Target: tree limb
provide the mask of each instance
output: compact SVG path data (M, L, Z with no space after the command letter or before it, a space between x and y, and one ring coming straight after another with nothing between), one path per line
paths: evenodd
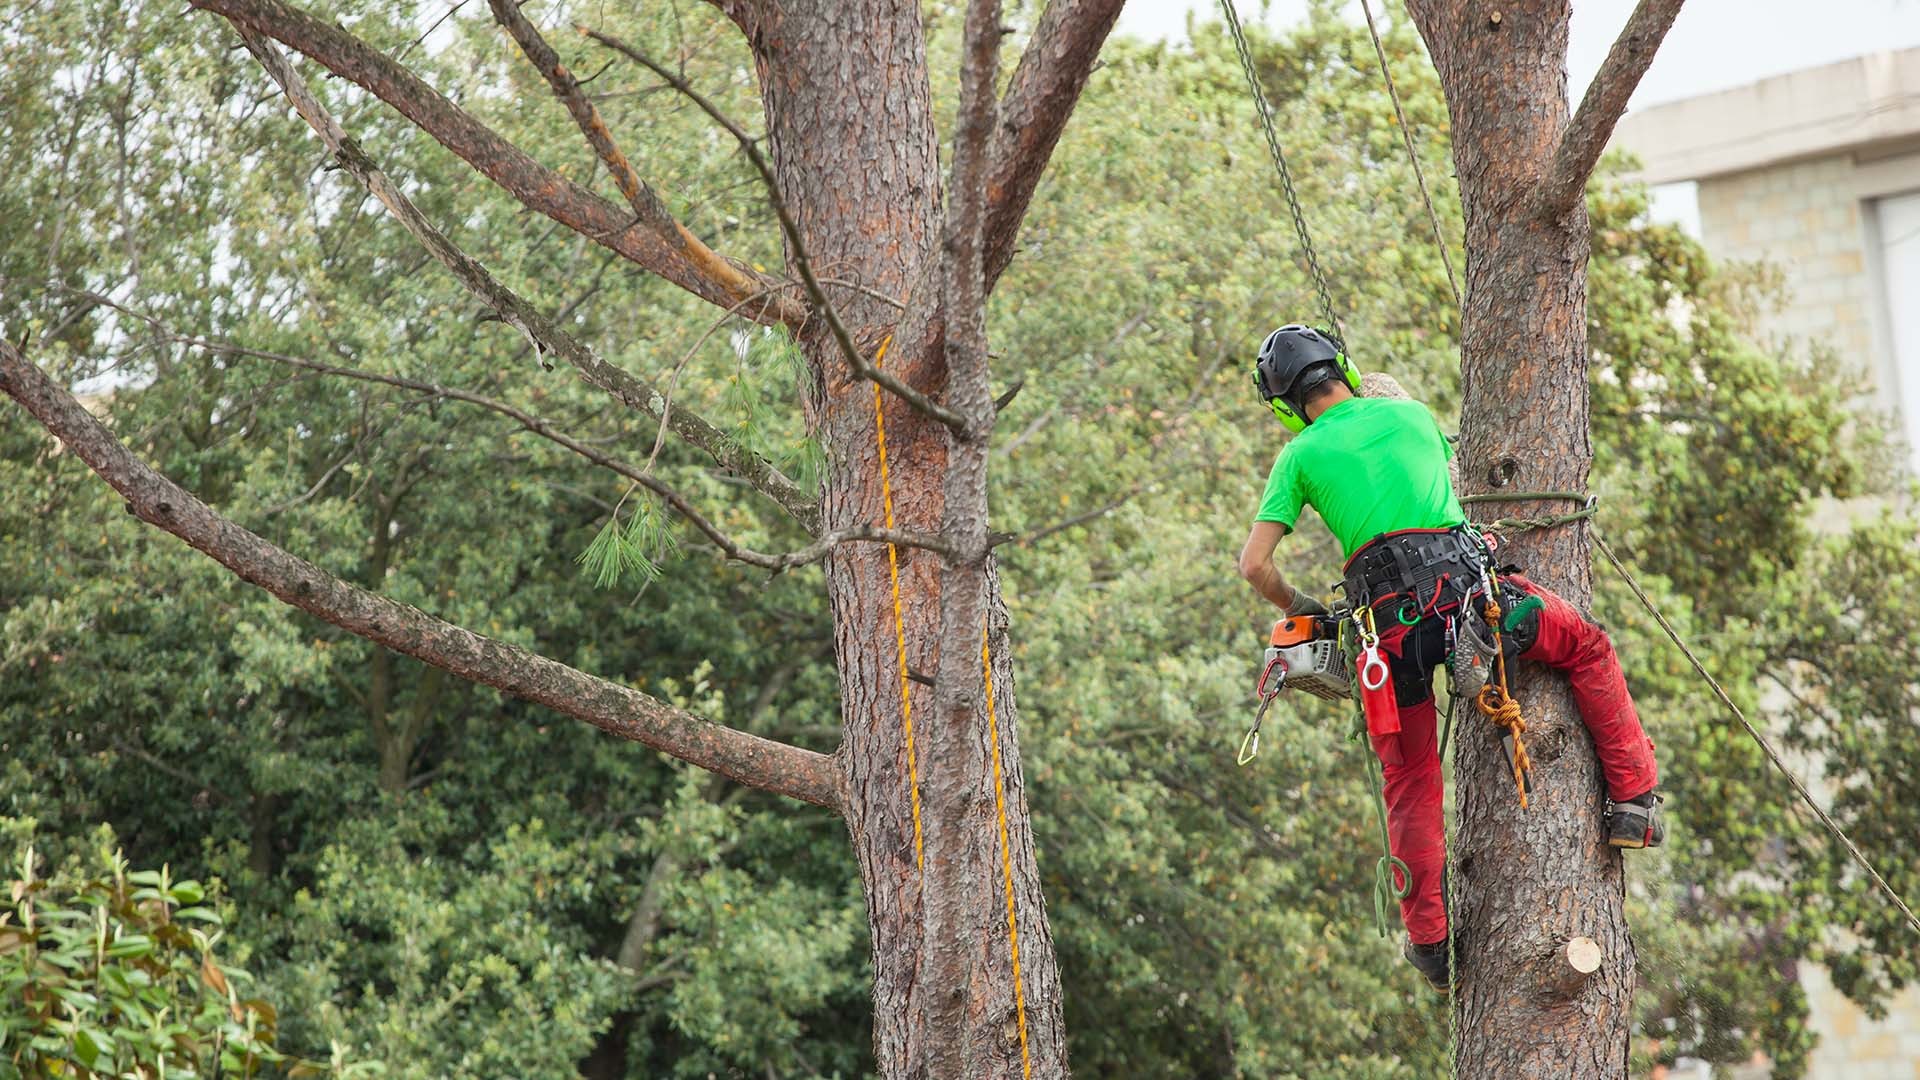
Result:
M984 228L984 276L989 293L1012 258L1020 226L1040 178L1086 84L1100 50L1116 20L1125 0L1049 0L1000 104L1000 118L992 147L992 162L987 183L989 205Z
M126 499L130 513L178 537L246 580L288 603L342 629L446 671L586 721L618 737L630 739L747 785L829 808L837 808L836 769L830 756L765 739L707 721L625 686L593 676L511 644L491 639L339 580L230 521L137 458L79 403L9 344L0 341L0 387Z
M902 399L916 409L957 432L966 426L961 416L868 361L862 355L814 273L797 225L782 197L771 165L760 151L756 140L680 75L614 36L580 25L579 32L641 64L680 92L735 138L761 176L789 246L794 263L814 307L821 313L850 368L856 376L876 383Z
M859 527L831 531L803 549L780 553L764 553L741 545L725 533L675 489L646 470L620 460L551 426L546 420L506 402L476 392L405 377L333 365L296 356L170 333L169 340L218 353L264 359L324 375L385 385L440 398L473 404L512 419L529 431L627 479L659 497L707 539L725 558L779 573L823 560L840 544L854 542L886 543L950 554L952 546L936 536L906 530Z
M621 254L638 265L707 300L724 306L733 300L727 287L683 254L679 243L638 222L634 215L546 167L436 91L404 67L345 30L276 0L189 0L194 6L223 16L240 29L276 39L374 94L528 207ZM772 310L758 313L762 321L772 321ZM770 282L760 283L771 294Z
M1640 0L1591 83L1560 141L1534 199L1533 213L1540 220L1553 220L1569 211L1584 194L1585 184L1633 94L1682 6L1683 0Z
M562 63L557 53L521 11L520 0L488 0L497 21L505 27L563 103L638 217L663 237L676 244L686 260L723 287L736 303L756 297L766 297L784 323L797 326L807 316L804 308L782 293L766 293L764 283L714 252L680 222L676 222L653 190L641 180L631 163L614 142L609 129L571 71Z
M579 371L586 381L674 430L683 439L707 452L718 464L739 475L792 513L810 532L817 529L818 506L775 467L683 407L668 411L665 397L649 383L605 361L541 315L530 303L500 283L478 262L463 252L431 223L340 127L277 49L256 32L242 28L243 41L344 168L372 192L433 257L447 267L466 288L527 337L544 364L546 354L557 354Z

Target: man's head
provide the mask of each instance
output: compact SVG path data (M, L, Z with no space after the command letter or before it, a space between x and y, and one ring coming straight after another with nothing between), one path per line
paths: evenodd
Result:
M1290 324L1273 331L1263 342L1253 371L1254 381L1259 393L1279 419L1292 431L1300 432L1327 405L1360 389L1359 371L1345 354L1343 344L1334 335L1298 324Z

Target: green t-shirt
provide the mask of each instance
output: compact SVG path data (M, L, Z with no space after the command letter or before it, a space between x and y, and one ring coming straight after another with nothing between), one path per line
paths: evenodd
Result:
M1283 523L1291 532L1303 506L1313 506L1339 541L1347 557L1379 534L1406 529L1451 527L1466 520L1445 466L1453 452L1429 409L1420 402L1402 399L1356 397L1340 402L1320 415L1282 449L1271 471L1256 520Z

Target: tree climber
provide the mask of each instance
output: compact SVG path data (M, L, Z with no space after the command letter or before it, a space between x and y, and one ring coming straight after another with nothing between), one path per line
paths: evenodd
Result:
M1294 436L1278 453L1238 569L1259 594L1292 616L1326 616L1324 604L1286 582L1274 563L1275 546L1293 527L1303 506L1315 508L1346 554L1343 591L1356 610L1371 608L1379 629L1379 649L1388 659L1393 700L1385 716L1368 715L1370 741L1383 766L1391 851L1411 872L1400 910L1408 933L1404 955L1437 990L1451 988L1449 929L1443 898L1444 834L1441 769L1437 751L1433 671L1474 644L1491 563L1489 548L1467 522L1447 468L1453 450L1426 405L1413 400L1359 397L1360 373L1333 335L1292 323L1270 333L1260 349L1253 374L1260 396ZM1503 608L1520 618L1500 639L1505 652L1567 672L1581 718L1592 735L1609 794L1603 813L1603 832L1612 847L1642 848L1662 842L1655 759L1607 635L1560 596L1511 571L1498 578Z

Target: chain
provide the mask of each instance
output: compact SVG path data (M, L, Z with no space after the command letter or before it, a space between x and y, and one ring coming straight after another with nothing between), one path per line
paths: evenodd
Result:
M1441 256L1456 307L1462 307L1461 292L1441 225L1390 69L1368 0L1360 0L1368 29L1399 124L1407 154L1426 209L1436 246Z
M1324 315L1333 333L1344 341L1345 336L1335 312L1325 273L1320 263L1303 214L1292 176L1276 131L1268 102L1255 69L1251 53L1233 0L1221 0L1221 6L1255 104L1263 132L1291 214L1292 221Z

